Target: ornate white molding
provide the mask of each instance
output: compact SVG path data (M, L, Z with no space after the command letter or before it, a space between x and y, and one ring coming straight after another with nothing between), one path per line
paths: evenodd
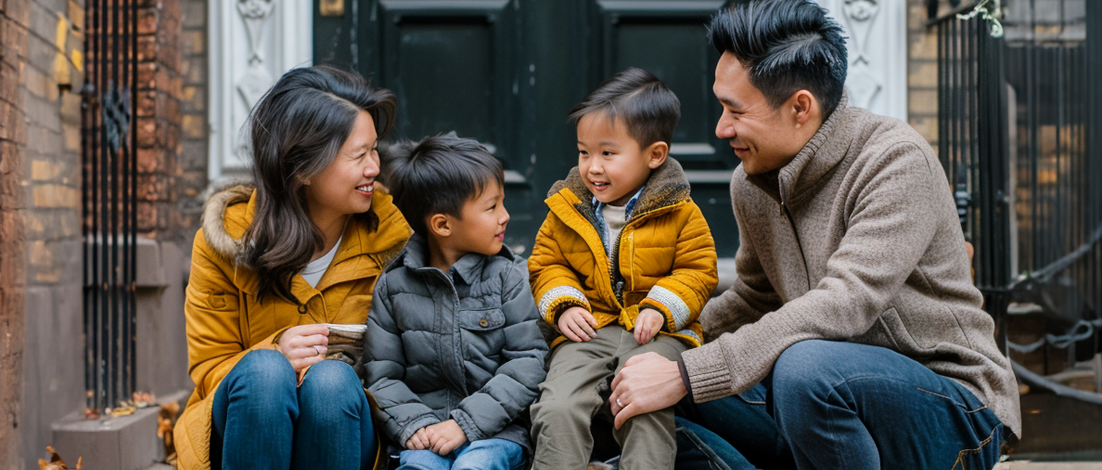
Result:
M274 83L274 79L293 67L309 64L312 59L312 2L292 0L226 0L211 3L209 8L210 98L211 122L209 176L212 181L247 174L248 167L239 145L240 130L253 106Z
M907 31L905 2L897 0L815 0L828 10L846 30L849 61L847 84L851 95L851 104L864 107L876 113L906 120L907 114L906 35Z

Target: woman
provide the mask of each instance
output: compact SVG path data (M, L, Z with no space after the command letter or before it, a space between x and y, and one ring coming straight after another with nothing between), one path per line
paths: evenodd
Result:
M368 399L353 368L341 361L323 361L328 351L329 324L365 324L375 281L388 262L400 252L411 231L387 194L375 190L374 181L379 172L378 142L392 127L395 105L393 96L388 90L372 89L362 77L323 66L291 70L258 102L248 122L255 187L236 186L215 194L206 206L202 228L195 238L185 308L189 356L189 373L197 386L175 430L179 468L369 468L380 459Z

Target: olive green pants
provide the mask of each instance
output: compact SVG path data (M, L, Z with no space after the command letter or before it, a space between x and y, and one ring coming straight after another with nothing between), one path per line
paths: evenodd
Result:
M597 337L587 342L564 342L552 352L547 379L540 385L541 396L531 409L533 438L535 446L534 469L584 469L589 461L594 441L590 431L591 420L603 404L597 388L600 383L616 373L630 357L648 352L654 352L674 361L688 347L678 339L660 334L647 344L639 346L632 332L615 323L599 329ZM672 469L676 452L673 409L666 409L630 418L614 435L622 450L619 468L626 470L643 469Z

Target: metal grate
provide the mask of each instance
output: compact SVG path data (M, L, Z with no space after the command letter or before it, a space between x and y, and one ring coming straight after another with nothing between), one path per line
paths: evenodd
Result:
M938 46L938 154L955 194L965 236L973 243L976 250L974 261L976 284L984 294L986 310L995 318L1000 347L1005 347L1005 315L1009 297L1008 287L1013 275L1009 266L1010 240L1009 174L1007 157L1008 135L1006 88L1003 67L1005 56L1003 40L992 36L992 30L998 23L982 16L961 15L986 2L973 2L927 24L936 31Z
M84 250L84 322L85 376L88 408L101 412L127 399L134 388L135 340L135 299L134 295L136 231L136 139L133 122L133 106L138 75L137 60L137 32L138 22L136 0L88 0L86 4L85 37L86 75L82 91L82 203Z

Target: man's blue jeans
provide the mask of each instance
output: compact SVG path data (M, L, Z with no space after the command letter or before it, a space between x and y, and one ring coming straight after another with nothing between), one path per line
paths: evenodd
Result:
M958 383L936 374L915 361L889 349L852 343L811 340L792 345L780 356L772 371L762 382L740 395L698 404L682 403L678 410L678 469L867 469L888 468L911 469L990 469L998 461L1004 426L980 400Z
M525 467L524 449L518 444L504 439L483 439L460 447L447 456L440 456L430 450L403 450L399 455L401 466L396 470L519 470Z
M365 469L374 464L377 443L373 429L370 406L358 377L350 366L340 361L326 360L311 366L299 387L295 372L286 357L274 350L257 350L246 354L222 381L213 399L211 453L212 468L237 469L316 469Z

